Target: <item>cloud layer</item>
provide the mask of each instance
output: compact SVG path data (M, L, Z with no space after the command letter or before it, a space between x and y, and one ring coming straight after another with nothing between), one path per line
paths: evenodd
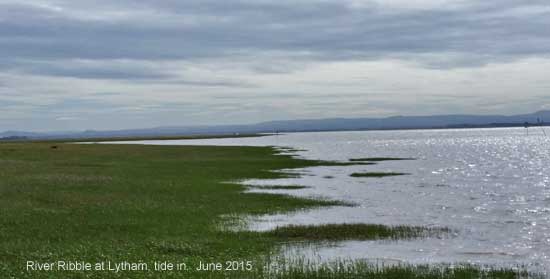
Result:
M0 1L0 104L7 113L0 117L0 129L121 128L148 125L177 125L251 122L251 119L264 120L300 117L349 116L458 112L505 113L540 109L549 82L540 79L550 53L550 4L545 0L453 1L437 0L407 1L328 0L322 1L251 1L247 0L155 1L66 1L60 0ZM501 80L516 81L511 85L517 92L503 87ZM99 120L106 115L121 120L108 123ZM526 71L517 74L518 66ZM503 99L502 90L509 94ZM501 102L491 101L498 96Z

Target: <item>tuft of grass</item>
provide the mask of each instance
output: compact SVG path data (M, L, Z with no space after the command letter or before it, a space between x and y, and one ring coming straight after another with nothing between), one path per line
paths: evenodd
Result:
M301 152L306 151L308 150L295 148L289 147L275 147L278 151L285 152Z
M310 188L311 187L299 185L286 185L288 186L280 185L276 185L272 186L251 186L249 187L261 189L276 190L294 190Z
M417 226L388 226L376 224L327 224L323 225L293 225L274 228L276 229L262 233L279 239L290 240L329 241L352 240L367 240L390 239L394 240L401 239L407 239L431 236L445 234L451 231L447 228L432 228Z
M416 160L413 158L407 158L389 157L369 157L367 158L353 158L348 160L351 162L360 162L364 161L369 162L390 161L403 160Z
M362 173L353 173L349 176L354 177L375 177L379 178L381 177L392 176L409 175L408 173L392 172L364 172Z

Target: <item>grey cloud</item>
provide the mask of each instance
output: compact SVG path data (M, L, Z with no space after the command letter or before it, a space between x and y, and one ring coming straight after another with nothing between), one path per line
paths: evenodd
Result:
M11 9L23 10L28 14L25 19L8 15L10 6L1 13L1 17L9 19L0 26L0 46L13 56L41 58L132 59L194 59L276 51L297 54L307 60L379 59L391 56L403 56L427 53L462 53L474 57L469 61L458 61L459 65L464 65L524 57L549 53L550 46L549 15L548 9L537 12L536 7L550 8L547 1L517 1L507 0L468 5L459 8L444 10L416 10L395 12L373 5L361 8L353 8L343 2L324 2L284 1L280 2L226 1L195 1L119 2L116 8L132 14L133 9L152 11L150 16L124 18L120 20L86 20L71 16L71 8L66 13L13 4ZM513 11L518 8L532 9L528 15ZM74 1L70 6L75 10L84 8ZM192 18L198 24L184 24L186 18ZM445 67L453 67L452 62L446 62Z
M262 94L248 94L244 95L236 96L230 94L220 95L214 95L215 99L226 100L238 100L244 98L248 100L284 99L304 100L307 101L315 99L333 99L348 98L352 98L361 97L367 94L362 93L358 93L336 92L328 94L326 93L299 92L274 92L276 93ZM367 95L378 95L376 94L370 93Z
M184 78L161 66L155 66L145 61L127 60L129 61L109 60L58 60L36 61L9 59L0 60L0 70L4 69L24 74L57 77L67 77L83 79L126 80L134 83L165 84L176 84L192 86L219 87L234 87L249 88L256 86L249 82L238 80L233 80L221 78L210 78L207 80Z
M124 80L145 79L163 80L176 78L176 76L172 74L155 71L151 69L125 67L113 68L105 66L92 66L92 67L80 65L73 65L71 61L64 65L51 65L53 64L38 66L27 66L22 67L26 72L31 74L53 76L70 77L86 79L120 79Z
M117 96L121 95L121 93L113 92L98 92L91 94L92 96L101 97Z
M194 80L178 79L171 81L163 81L164 84L168 83L173 84L177 84L190 86L211 87L227 87L248 88L254 88L258 86L250 82L235 80L229 80L225 79L217 80Z
M2 117L19 117L27 121L4 123L5 127L21 125L43 130L48 124L40 120L44 114L51 119L68 119L77 115L90 120L74 123L76 128L86 126L123 127L157 125L161 123L238 122L287 118L307 116L342 115L367 113L362 106L375 113L419 114L449 112L483 112L492 104L503 106L489 109L502 112L539 107L548 99L543 97L522 103L513 101L544 94L544 59L525 60L530 64L514 79L512 66L494 64L528 58L550 58L550 3L546 0L461 1L463 5L422 9L392 8L371 3L358 6L351 5L349 0L311 1L219 0L111 1L46 0L36 1L0 0L0 97L0 106L9 110ZM488 76L483 76L482 68L476 77L452 68L488 65ZM331 66L329 62L364 61L381 60L380 63ZM357 80L357 75L371 76L370 72L388 75L378 80ZM512 83L525 90L512 97L500 96L514 90ZM180 102L189 99L196 103L165 104L161 101ZM331 69L343 69L333 80L330 75ZM414 85L415 74L426 83ZM458 79L462 74L465 81L457 86ZM394 71L392 67L403 67L404 71ZM498 83L509 76L510 83ZM442 71L428 71L417 66ZM102 91L95 94L80 91ZM510 100L510 105L497 103ZM298 71L295 75L280 75ZM409 81L399 84L399 78ZM441 91L441 96L429 95ZM63 81L59 77L72 77Z
M46 113L50 112L57 113L65 112L69 111L80 112L95 111L99 111L110 110L121 106L109 102L98 99L69 98L57 100L50 104L37 106L36 110Z
M134 61L86 60L42 60L20 59L9 57L0 58L0 69L26 74L60 77L69 77L85 79L111 79L115 80L119 79L124 80L149 79L161 80L177 78L177 75L171 73L160 68L150 66L146 63L141 63L138 61Z
M17 100L4 99L0 99L0 107L4 109L7 109L11 107L23 105L25 104L24 102L16 101Z

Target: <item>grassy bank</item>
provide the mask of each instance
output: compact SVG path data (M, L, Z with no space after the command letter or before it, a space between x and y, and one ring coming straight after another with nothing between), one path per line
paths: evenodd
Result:
M50 143L1 143L0 149L0 278L196 278L257 277L262 270L262 259L284 241L280 235L253 233L237 233L218 230L223 216L237 216L283 212L320 206L339 205L337 201L310 200L281 195L243 193L244 185L221 183L246 178L274 178L286 176L273 170L321 165L338 165L333 163L294 159L288 156L275 156L272 148L250 147L103 145L86 145ZM124 271L103 270L79 271L58 270L40 271L35 268L59 261L102 264L133 263L145 263L148 270ZM183 263L182 270L154 271L154 262ZM200 262L221 263L224 271L215 272L195 271ZM234 271L226 271L226 261L237 262L230 265ZM31 271L26 268L28 261L32 261ZM280 278L294 278L287 274ZM252 271L246 271L250 263Z
M261 214L337 204L333 202L301 199L280 195L256 194L243 194L244 186L219 182L248 178L277 178L285 175L270 170L310 166L322 163L295 159L285 156L273 156L273 150L268 148L222 147L177 147L163 146L55 144L56 148L50 143L0 144L0 263L0 273L20 278L47 278L56 272L27 272L24 267L27 260L46 262L68 259L90 262L107 261L118 262L122 261L137 262L153 259L160 261L185 261L192 266L199 261L218 261L248 259L269 251L275 243L263 236L240 239L237 235L218 232L216 225L221 215ZM131 278L158 278L169 274L137 272ZM74 278L84 277L88 273L61 272ZM105 278L121 276L106 272L100 275Z

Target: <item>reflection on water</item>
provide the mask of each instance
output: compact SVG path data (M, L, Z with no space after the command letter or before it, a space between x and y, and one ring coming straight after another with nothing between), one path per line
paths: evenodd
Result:
M299 170L307 174L299 178L270 180L250 180L243 183L255 185L302 185L311 187L297 190L269 190L250 187L250 191L281 193L303 196L318 196L354 202L358 207L335 207L311 210L285 215L264 216L251 223L250 229L264 230L287 224L356 223L360 222L393 225L402 224L449 227L457 231L456 237L441 239L426 239L392 242L370 241L361 242L351 241L328 247L287 247L286 253L293 254L298 253L316 259L352 258L385 259L415 263L458 262L504 265L525 265L534 270L550 270L550 138L543 135L542 131L532 130L528 137L522 128L505 129L437 130L346 132L297 133L269 137L173 141L145 141L146 144L172 144L286 146L302 150L295 153L302 158L345 161L360 157L412 157L418 160L381 162L376 165L360 166L316 167ZM404 172L412 175L380 178L353 178L348 174L367 171Z

